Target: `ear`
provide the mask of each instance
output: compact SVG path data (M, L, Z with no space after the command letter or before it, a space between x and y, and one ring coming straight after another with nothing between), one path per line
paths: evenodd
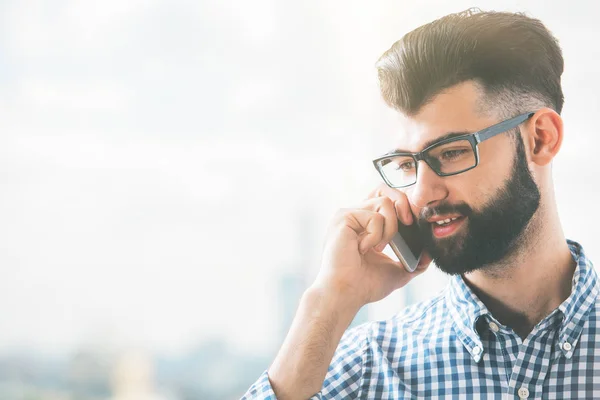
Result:
M529 135L528 140L530 157L533 162L540 166L544 166L550 163L559 151L563 140L563 124L562 119L557 112L549 108L542 108L535 113L528 122L527 126Z

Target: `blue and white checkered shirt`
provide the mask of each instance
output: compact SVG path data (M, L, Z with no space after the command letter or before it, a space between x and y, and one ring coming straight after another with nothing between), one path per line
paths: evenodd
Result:
M326 376L322 389L312 399L438 399L442 398L513 399L600 399L600 323L599 284L597 274L578 242L567 241L577 265L573 278L571 294L561 305L535 326L524 341L510 328L497 321L459 276L452 278L447 288L436 297L407 308L391 319L367 323L346 331L340 342ZM242 399L276 399L265 371Z

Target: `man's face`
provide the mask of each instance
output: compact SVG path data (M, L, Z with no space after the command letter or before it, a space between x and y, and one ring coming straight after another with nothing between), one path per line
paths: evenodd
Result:
M461 274L498 262L508 255L521 238L521 234L539 206L540 193L529 172L524 145L519 136L516 141L509 133L503 133L479 144L480 163L476 168L456 176L438 177L424 162L420 163L417 183L411 187L404 189L417 220L425 247L439 268L448 274ZM430 142L449 133L456 132L472 133L499 122L493 115L485 115L477 111L482 99L474 83L467 82L456 86L437 96L415 116L402 118L403 140L398 147L415 152L423 149ZM448 219L455 219L447 224L438 222Z

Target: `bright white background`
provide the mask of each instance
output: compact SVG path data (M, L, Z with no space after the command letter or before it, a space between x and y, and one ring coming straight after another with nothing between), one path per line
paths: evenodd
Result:
M71 354L83 348L119 350L134 348L168 357L183 356L204 343L220 342L228 353L270 359L280 344L301 293L318 271L322 242L329 219L337 208L357 205L379 181L370 160L388 149L385 137L395 132L394 115L379 98L374 64L380 54L405 33L440 16L476 5L484 9L524 11L542 20L558 38L564 51L565 135L563 148L554 164L557 198L566 235L581 242L593 260L599 255L594 216L600 188L598 177L598 101L600 61L598 2L492 1L301 1L188 1L184 0L26 1L4 0L0 7L0 355L23 350L36 355ZM405 304L431 295L441 288L446 278L432 268L405 291L365 310L361 320L387 317ZM268 365L262 363L243 379L228 375L231 365L219 370L214 382L240 379L245 387Z

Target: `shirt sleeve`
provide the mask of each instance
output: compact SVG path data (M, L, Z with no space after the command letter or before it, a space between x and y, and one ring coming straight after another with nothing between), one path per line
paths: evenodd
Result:
M342 337L327 372L321 391L312 396L309 400L318 400L352 398L359 397L363 377L366 365L366 353L368 349L367 324L347 330ZM257 380L248 390L240 400L277 400L270 383L267 371L264 371Z

